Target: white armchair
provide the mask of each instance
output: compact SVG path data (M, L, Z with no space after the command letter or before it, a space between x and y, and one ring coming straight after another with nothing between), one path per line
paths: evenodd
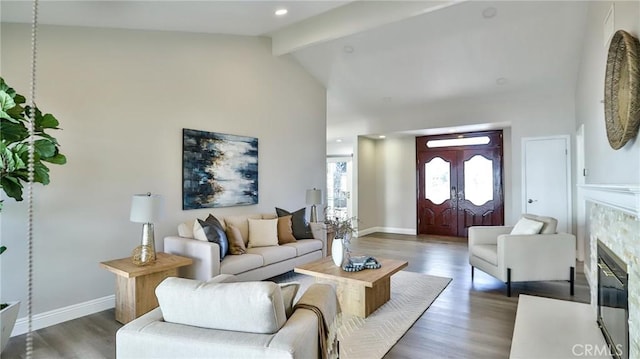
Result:
M506 283L507 287L507 295L511 297L511 282L528 281L568 280L570 284L570 294L574 296L575 264L575 252L576 240L574 234L562 233L556 233L557 220L553 218L526 214L525 218L544 223L539 234L515 235L510 234L514 226L478 226L470 227L468 232L469 260L473 280L475 267Z

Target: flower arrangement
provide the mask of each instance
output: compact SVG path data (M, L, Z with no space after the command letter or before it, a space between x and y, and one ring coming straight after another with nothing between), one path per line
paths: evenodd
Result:
M325 220L325 224L329 227L331 227L335 233L335 238L350 239L357 230L353 223L357 222L357 218L353 217L344 219L337 217L333 217L335 218Z

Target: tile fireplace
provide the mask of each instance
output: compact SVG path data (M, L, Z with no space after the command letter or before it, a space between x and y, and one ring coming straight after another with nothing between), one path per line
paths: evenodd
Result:
M578 192L579 201L584 201L586 211L584 219L586 223L585 243L589 256L585 260L585 271L591 290L591 301L594 323L598 318L598 314L605 314L602 318L610 337L614 338L614 344L610 348L617 349L616 345L624 345L628 336L628 350L620 349L622 355L618 358L640 358L640 185L581 185ZM615 278L622 279L625 275L615 276L621 273L626 273L626 284L623 279L621 287ZM622 297L626 298L626 315L620 307L625 301ZM606 308L598 308L599 301L607 302ZM598 292L599 285L607 287L603 292ZM605 258L606 265L604 267L602 258ZM621 267L616 269L616 264Z

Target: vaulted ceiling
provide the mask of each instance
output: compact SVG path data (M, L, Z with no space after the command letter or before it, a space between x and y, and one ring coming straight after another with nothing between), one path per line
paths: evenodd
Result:
M434 103L533 89L571 88L575 85L588 2L576 1L266 1L41 1L40 22L45 24L216 33L271 37L274 55L290 54L328 89L328 141L351 135L367 135L366 130L348 124L374 119L385 121L402 121L399 114ZM2 0L0 9L3 22L28 22L30 18L30 2ZM289 9L287 16L275 16L274 11L280 8Z

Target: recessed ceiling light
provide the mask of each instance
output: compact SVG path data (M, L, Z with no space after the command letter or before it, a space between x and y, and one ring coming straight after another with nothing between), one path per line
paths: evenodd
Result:
M497 9L494 7L487 7L482 11L482 15L485 19L489 19L495 17L497 14Z
M343 47L343 51L346 53L350 53L349 54L354 52L354 47L350 45L346 45Z
M279 9L275 11L275 15L279 16L283 16L287 14L288 12L288 10L283 8L281 9Z
M506 78L502 77L501 77L497 79L496 80L496 84L501 86L507 84L508 80Z
M340 139L337 139L336 142L338 143L340 143L344 140Z
M387 137L384 135L379 135L378 138L380 139L384 139Z

